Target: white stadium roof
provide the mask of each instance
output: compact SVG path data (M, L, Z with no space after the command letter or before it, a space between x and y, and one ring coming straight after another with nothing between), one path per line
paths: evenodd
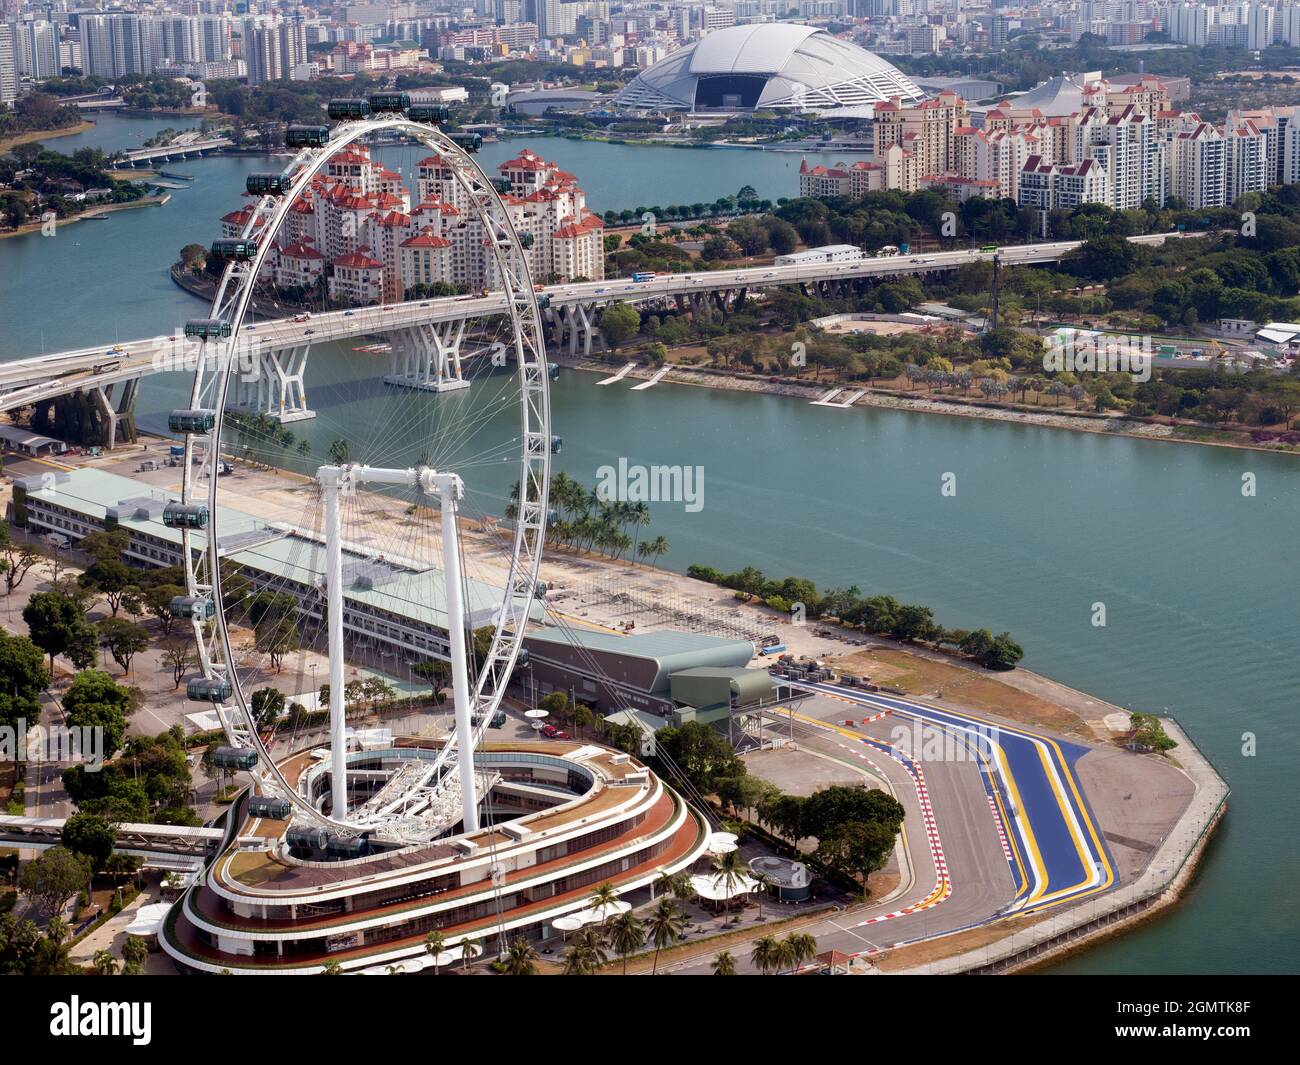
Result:
M825 113L899 97L904 102L920 101L926 94L908 77L880 57L819 28L787 23L767 23L721 28L649 67L614 97L615 105L634 109L737 112L776 109Z

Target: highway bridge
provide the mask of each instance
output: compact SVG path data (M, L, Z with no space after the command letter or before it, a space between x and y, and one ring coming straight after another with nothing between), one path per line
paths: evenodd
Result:
M236 339L238 365L246 368L235 385L230 407L290 422L314 416L306 401L304 374L312 345L379 333L392 338L388 383L434 391L463 386L461 352L468 322L505 311L501 293L424 300L323 313L304 321L284 318L246 324ZM815 264L774 265L682 274L664 274L640 283L626 278L562 284L541 289L551 351L587 356L599 341L599 317L604 308L617 302L659 303L701 316L741 307L750 291L792 285L824 295L836 294L859 279L937 273L997 257L1003 266L1057 262L1080 246L1079 240L1002 247L996 252L974 249ZM7 410L75 392L91 394L109 426L109 446L115 441L118 419L130 409L140 377L157 372L193 370L205 347L184 337L180 323L173 335L110 343L0 364L0 410ZM1161 244L1172 233L1128 238L1137 244Z
M121 152L114 159L120 163L133 167L137 164L145 164L158 161L165 161L175 158L186 158L192 156L201 156L209 152L233 146L234 142L229 137L216 137L201 141L193 141L149 148L134 149Z

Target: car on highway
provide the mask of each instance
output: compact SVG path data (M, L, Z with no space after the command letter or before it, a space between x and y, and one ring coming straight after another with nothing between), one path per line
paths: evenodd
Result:
M314 335L315 331L314 329L308 329L304 331L303 335L306 336Z
M428 307L431 305L427 302L421 302L420 307Z
M293 316L292 321L296 323L301 323L309 321L311 317L310 313L306 312Z
M356 312L349 310L344 312L344 316L347 317L353 316Z
M547 723L540 730L541 735L547 738L565 740L571 738L568 732L552 724Z

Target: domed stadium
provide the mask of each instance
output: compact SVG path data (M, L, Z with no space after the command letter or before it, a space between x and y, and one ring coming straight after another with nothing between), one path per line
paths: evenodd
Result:
M926 95L904 74L878 56L815 27L781 22L728 27L713 32L646 69L614 97L615 106L641 110L742 113L758 110L788 110L827 113L840 108L873 104L897 96L905 102L916 102Z

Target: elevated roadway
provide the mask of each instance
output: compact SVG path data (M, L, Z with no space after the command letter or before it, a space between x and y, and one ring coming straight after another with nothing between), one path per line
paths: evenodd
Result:
M972 249L834 263L776 265L695 273L663 274L639 283L626 278L568 283L539 289L557 351L567 342L571 353L590 353L602 308L616 302L675 302L681 307L702 308L711 300L722 306L729 295L740 302L748 291L789 285L830 286L865 278L924 274L949 270L998 257L1004 266L1057 262L1082 245L1078 240L1002 247L995 252ZM320 313L307 320L295 316L252 323L242 328L235 357L266 385L262 395L251 396L245 407L287 420L312 416L306 408L302 374L308 349L313 345L378 333L407 338L394 347L418 351L426 361L423 386L443 381L449 365L458 362L465 323L505 312L504 298L498 292ZM117 383L135 381L151 373L193 369L204 345L185 339L179 323L175 334L86 347L0 364L0 411L79 391L97 391L106 410L112 406L106 390ZM1171 233L1128 238L1138 244L1161 244Z

